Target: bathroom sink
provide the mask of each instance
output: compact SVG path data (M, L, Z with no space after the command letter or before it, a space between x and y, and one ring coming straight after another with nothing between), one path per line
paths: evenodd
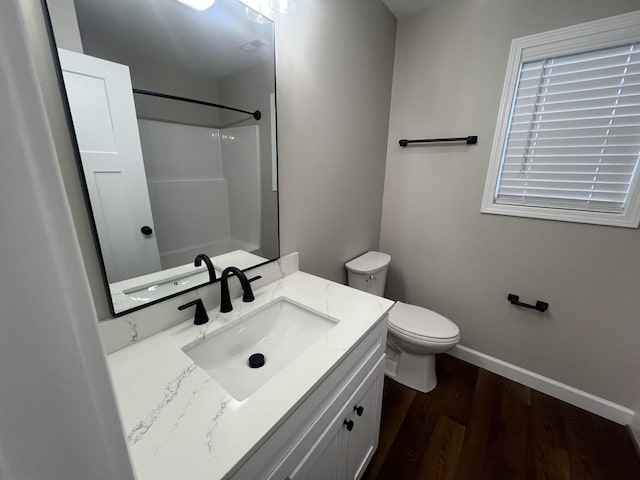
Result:
M148 302L160 299L209 282L209 274L206 269L196 273L190 272L177 275L161 280L163 281L150 282L146 284L123 290L123 293L128 296L131 300ZM218 276L222 273L216 271Z
M292 362L320 337L337 324L337 321L285 299L281 298L242 318L200 343L186 346L182 350L191 358L230 394L238 401L244 400L284 368ZM253 357L254 369L249 364L249 357Z

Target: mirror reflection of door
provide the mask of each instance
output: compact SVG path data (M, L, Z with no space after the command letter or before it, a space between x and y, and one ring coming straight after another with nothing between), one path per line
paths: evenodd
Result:
M82 165L104 257L107 276L111 282L118 281L158 271L161 267L156 238L153 232L153 220L141 148L129 70L127 66L70 51L59 49L59 55L66 89L81 156Z
M279 257L276 130L274 25L271 21L236 0L218 0L202 12L174 0L126 0L48 0L59 14L62 2L65 16L51 15L55 43L62 48L60 58L75 131L102 258L112 313L116 316L210 282L208 272L194 265L194 257L202 252L210 257L218 275L229 264L244 270Z

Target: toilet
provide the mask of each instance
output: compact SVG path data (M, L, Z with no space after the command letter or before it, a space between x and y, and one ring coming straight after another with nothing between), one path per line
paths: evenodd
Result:
M396 302L389 312L388 321L387 355L385 372L387 376L404 385L422 392L429 392L437 386L435 363L435 354L446 352L454 347L460 339L459 329L455 323L445 317L425 308L400 302ZM379 296L383 296L386 282L387 269L391 258L387 253L371 251L346 263L349 286Z

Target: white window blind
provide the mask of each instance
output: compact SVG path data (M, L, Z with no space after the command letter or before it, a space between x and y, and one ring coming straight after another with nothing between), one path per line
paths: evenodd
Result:
M640 42L627 45L529 62L521 63L494 199L495 204L519 205L614 213L623 213L636 175L640 174Z

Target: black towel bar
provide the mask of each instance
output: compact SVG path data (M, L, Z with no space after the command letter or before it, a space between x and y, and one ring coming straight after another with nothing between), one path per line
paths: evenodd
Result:
M453 142L465 142L468 144L477 144L478 136L468 136L466 137L438 138L430 139L425 139L411 140L403 139L399 140L399 145L404 148L410 144L419 143L430 143Z
M535 305L524 303L519 301L520 297L517 295L509 293L507 298L509 302L513 305L515 305L527 308L534 309L540 312L544 312L549 308L549 303L538 300Z

